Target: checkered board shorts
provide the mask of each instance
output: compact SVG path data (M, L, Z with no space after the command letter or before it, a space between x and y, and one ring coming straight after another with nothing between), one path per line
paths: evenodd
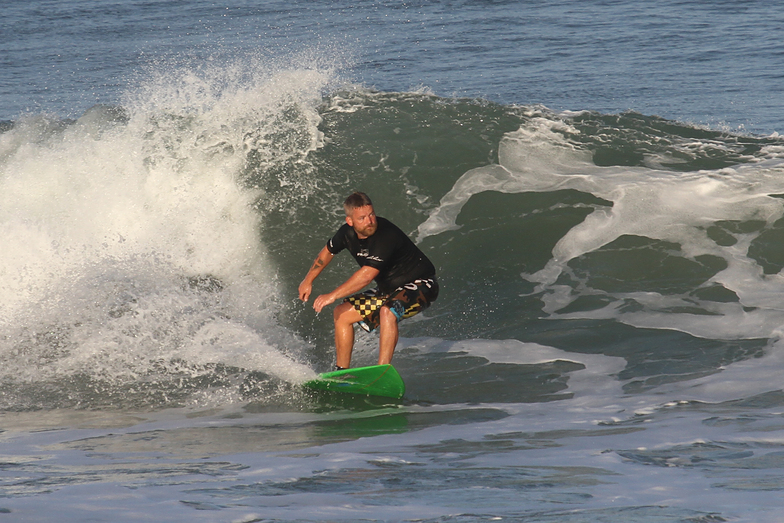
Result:
M360 327L369 332L377 328L380 322L380 308L386 304L392 311L399 321L413 316L427 308L438 296L438 285L435 279L420 279L398 288L390 294L382 294L376 288L348 297L344 301L351 303L364 319L358 323Z

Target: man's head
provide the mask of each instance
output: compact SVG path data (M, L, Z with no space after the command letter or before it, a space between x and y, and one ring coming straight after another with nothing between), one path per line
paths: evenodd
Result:
M376 217L371 200L365 193L359 192L355 192L348 197L344 202L344 208L346 215L346 223L354 229L360 239L364 239L374 234L377 229L377 222Z

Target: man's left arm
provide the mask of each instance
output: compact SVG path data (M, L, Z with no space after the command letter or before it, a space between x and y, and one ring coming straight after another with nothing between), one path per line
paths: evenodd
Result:
M323 308L341 298L349 296L358 292L369 285L376 277L379 273L378 269L368 266L363 266L358 270L345 282L329 293L318 296L314 302L314 309L319 314Z

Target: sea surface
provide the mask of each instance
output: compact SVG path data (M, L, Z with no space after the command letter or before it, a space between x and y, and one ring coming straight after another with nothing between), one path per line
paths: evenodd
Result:
M778 523L784 518L784 136L784 4L760 0L362 1L7 0L0 13L0 520L19 522L271 522L362 521L580 523ZM403 323L394 363L408 386L403 400L314 396L299 385L334 365L331 316L297 300L297 287L318 251L343 221L341 202L355 188L370 193L377 211L409 233L438 268L442 294L428 311ZM355 262L343 254L317 280L313 295L329 291L355 271ZM353 364L373 364L377 356L378 336L359 332Z

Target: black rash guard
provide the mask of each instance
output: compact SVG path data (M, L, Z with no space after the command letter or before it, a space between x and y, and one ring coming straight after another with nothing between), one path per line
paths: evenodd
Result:
M387 294L404 285L418 279L429 279L435 277L435 267L416 245L394 224L382 217L377 217L378 226L376 232L365 240L359 239L351 226L345 223L327 243L327 249L334 255L347 248L360 266L369 266L380 271L375 280L381 292Z

